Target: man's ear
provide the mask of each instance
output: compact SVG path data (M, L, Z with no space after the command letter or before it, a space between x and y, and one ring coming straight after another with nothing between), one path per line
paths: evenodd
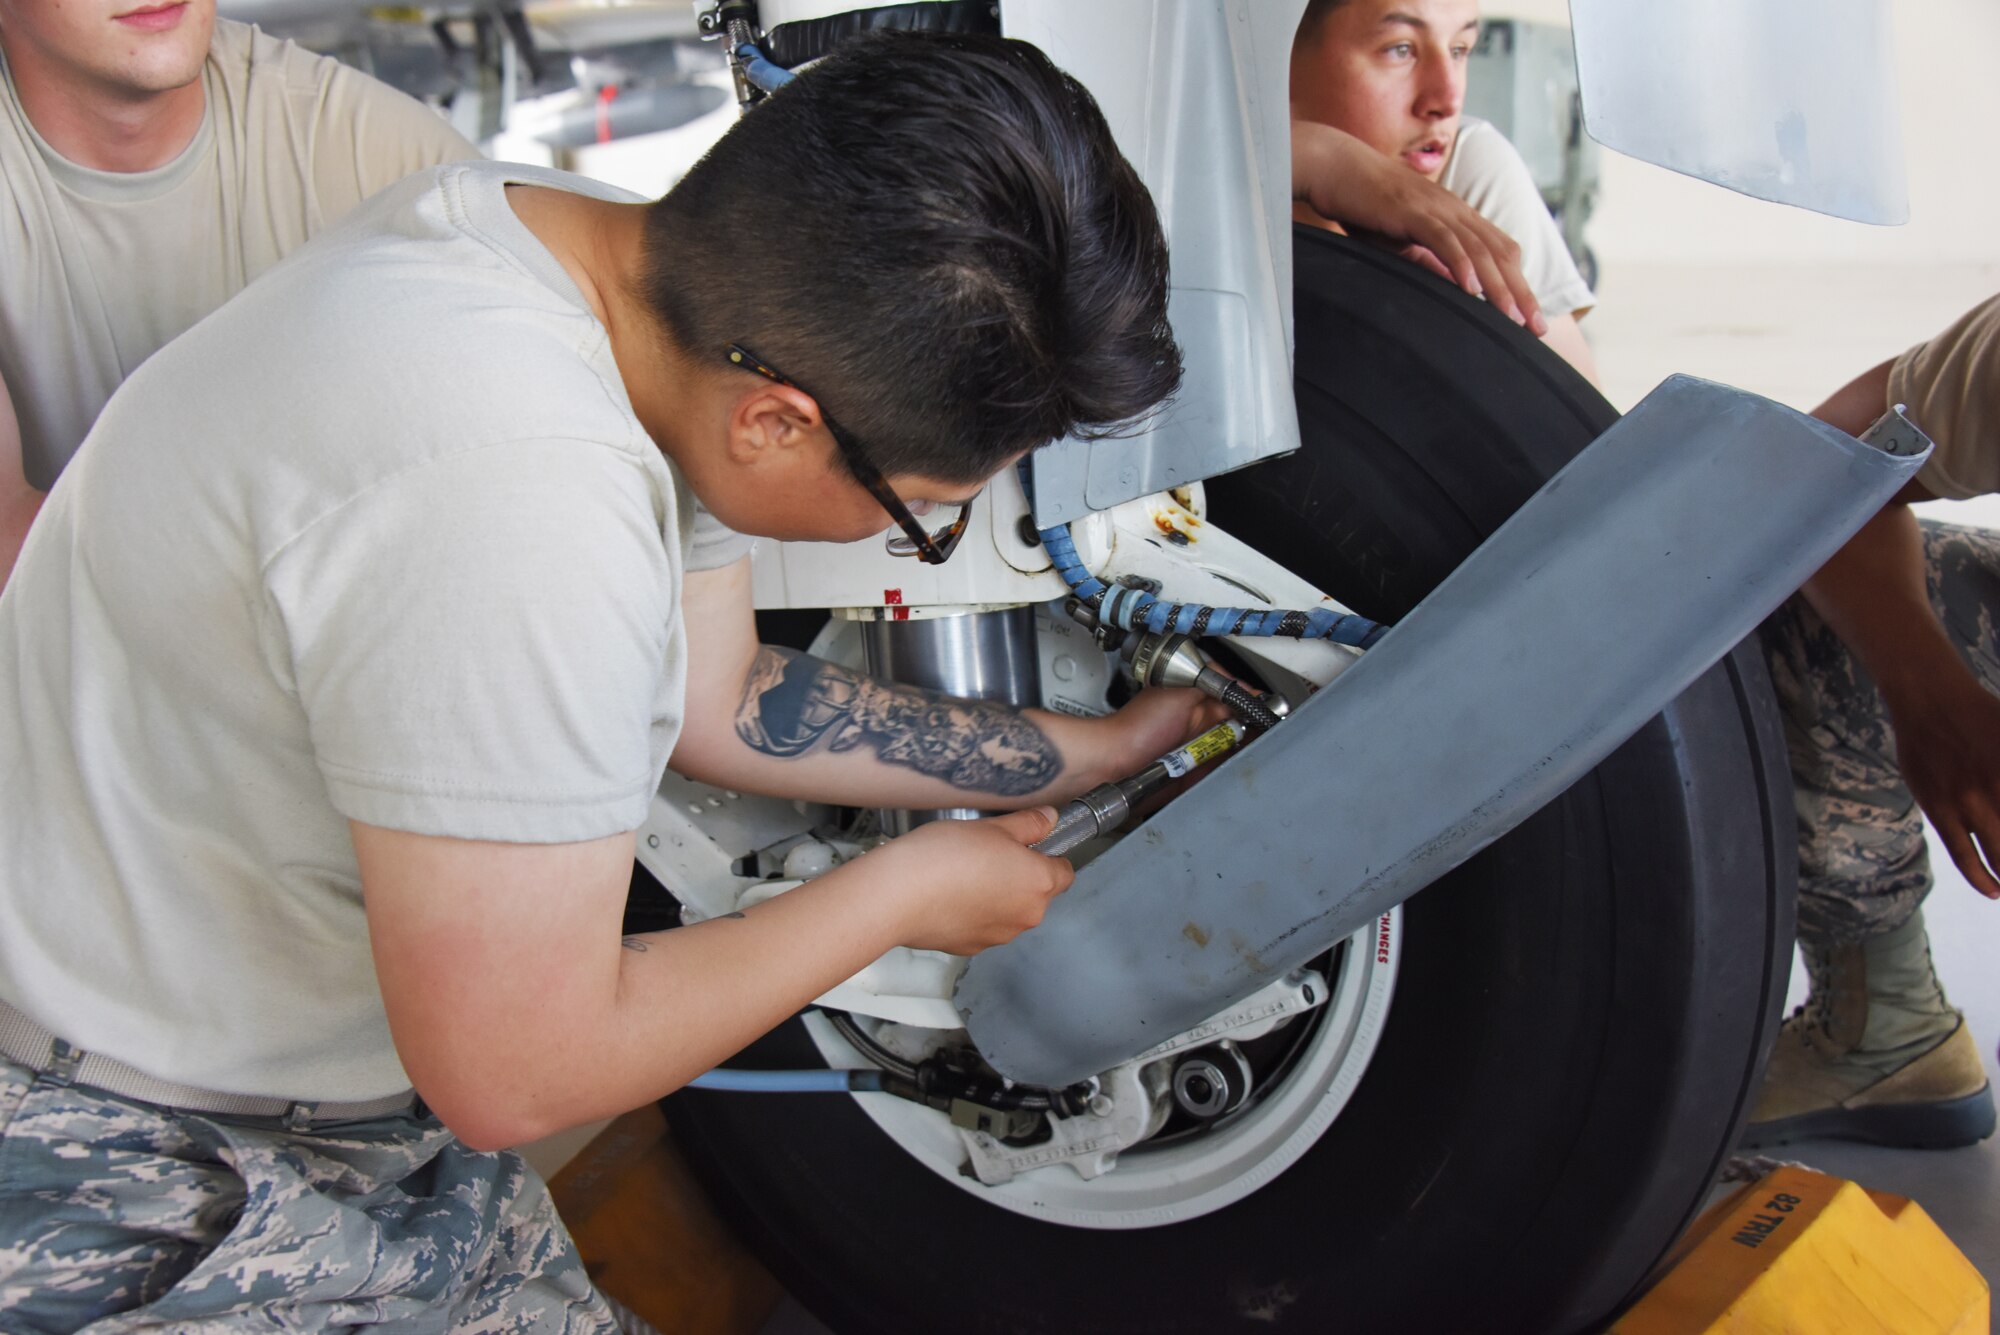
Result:
M743 465L777 462L810 445L822 421L816 402L808 395L792 387L773 382L747 390L734 404L728 419L728 448L731 461Z

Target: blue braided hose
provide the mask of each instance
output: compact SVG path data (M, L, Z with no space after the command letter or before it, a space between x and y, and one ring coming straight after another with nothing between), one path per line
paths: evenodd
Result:
M1368 619L1323 608L1307 610L1224 608L1188 603L1169 603L1146 591L1105 585L1085 568L1066 524L1039 530L1039 536L1057 572L1078 598L1094 605L1100 621L1120 629L1205 636L1281 636L1303 639L1322 639L1364 649L1376 644L1389 628Z

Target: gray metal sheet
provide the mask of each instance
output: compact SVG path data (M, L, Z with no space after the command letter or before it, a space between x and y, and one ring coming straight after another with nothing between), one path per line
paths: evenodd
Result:
M1890 17L1885 0L1571 0L1571 15L1587 130L1599 142L1622 153L1753 196L1863 222L1899 225L1909 217Z
M976 1045L1005 1076L1055 1086L1083 1079L1205 1019L1315 956L1493 841L1579 779L1748 633L1899 489L1929 451L1901 458L1774 403L1718 384L1674 376L1570 463L1372 651L1295 714L1086 868L1038 928L971 961L954 998Z
M1306 0L1089 0L1001 0L1003 31L1036 44L1095 95L1122 150L1152 192L1171 250L1170 320L1184 351L1185 383L1174 404L1128 437L1099 442L1065 439L1036 452L1032 466L1035 516L1042 525L1073 521L1091 512L1297 449L1299 432L1291 395L1291 193L1289 105L1286 96L1291 41Z

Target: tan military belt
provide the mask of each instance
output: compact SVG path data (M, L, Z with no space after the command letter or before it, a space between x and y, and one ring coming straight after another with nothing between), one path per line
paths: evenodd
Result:
M176 1110L231 1116L277 1118L296 1128L327 1122L364 1120L397 1114L413 1109L417 1102L414 1090L364 1101L296 1101L275 1097L228 1094L155 1078L112 1058L75 1047L0 1000L0 1055L64 1085L76 1084Z

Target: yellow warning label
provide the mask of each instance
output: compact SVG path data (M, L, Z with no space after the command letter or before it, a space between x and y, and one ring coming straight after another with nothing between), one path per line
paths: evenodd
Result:
M1235 732L1230 724L1224 723L1199 736L1187 745L1185 749L1193 766L1205 764L1227 752L1236 742Z
M1172 778L1179 778L1225 753L1232 748L1240 734L1240 726L1231 722L1225 722L1202 734L1184 746L1160 758L1159 762Z

